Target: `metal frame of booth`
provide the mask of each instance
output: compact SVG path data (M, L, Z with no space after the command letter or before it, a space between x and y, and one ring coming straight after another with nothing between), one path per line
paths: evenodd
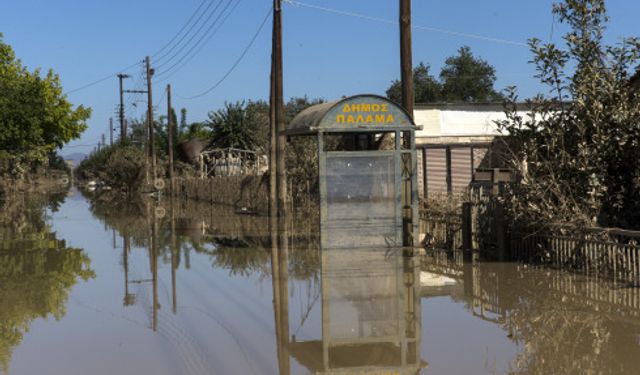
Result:
M364 158L371 160L387 157L387 161L393 158L393 199L395 206L393 232L384 238L384 247L418 246L418 192L415 130L419 129L404 109L383 97L372 95L357 95L334 102L315 105L299 113L281 135L292 136L316 136L318 148L320 205L321 245L328 247L380 247L382 241L377 236L385 234L375 232L377 227L382 228L388 223L384 218L377 221L373 217L360 217L359 222L354 219L344 219L344 223L353 223L352 231L356 237L344 239L359 243L340 243L341 239L331 239L326 236L331 235L330 204L332 187L328 181L336 176L327 164L336 159L353 160ZM393 150L339 151L329 151L325 149L327 135L368 135L390 133L396 135ZM364 181L375 181L377 177L390 177L383 173L372 171L369 176L362 173ZM343 230L348 230L341 226L342 222L338 221L336 225ZM369 109L369 111L351 111L351 109ZM375 204L364 202L373 208ZM351 237L347 231L343 237ZM407 144L403 145L403 135ZM368 199L373 200L372 193ZM361 213L366 214L366 208ZM373 236L368 243L369 236Z

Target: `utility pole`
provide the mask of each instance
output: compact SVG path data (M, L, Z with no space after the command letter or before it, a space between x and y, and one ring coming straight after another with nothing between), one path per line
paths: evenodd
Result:
M113 146L113 118L109 118L109 122L110 138L110 146Z
M148 158L151 162L152 168L152 173L154 181L157 176L156 173L155 145L153 112L152 91L152 78L154 71L151 67L150 57L148 55L145 60L146 68L147 87L148 105L148 113L147 117L148 135Z
M400 0L399 25L400 23L400 46L402 101L402 105L410 117L414 118L414 98L413 75L412 57L411 0ZM403 224L403 234L402 236L403 246L417 245L416 230L417 212L412 209L414 187L417 164L415 153L410 154L402 154L402 160L405 165L409 164L411 172L403 178L402 184L403 188L402 200L403 206L402 212ZM402 141L407 149L413 149L414 145L413 137L410 132L403 132Z
M270 138L269 171L270 182L269 189L269 212L273 222L273 218L277 217L277 210L278 206L277 201L278 197L277 192L277 165L276 161L277 155L276 149L277 145L277 130L275 110L275 75L274 52L272 49L271 61L270 84L269 123Z
M287 197L286 168L285 159L286 137L279 134L284 130L284 114L283 81L282 46L282 0L274 0L273 5L273 30L272 47L271 102L271 111L270 115L271 127L271 142L272 146L271 155L273 157L274 139L275 137L275 169L270 169L271 176L276 175L275 188L276 194L274 191L274 181L271 179L271 187L270 197L273 201L277 193L277 215L282 216L286 207ZM270 202L270 208L275 209L274 204ZM270 161L270 168L274 167L273 161ZM273 210L271 215L274 215Z
M173 128L176 124L173 124L172 108L171 99L171 86L169 83L167 86L167 104L168 134L168 146L169 168L169 174L172 194L173 193L174 181L174 176L173 153Z
M411 0L400 0L400 30L401 64L402 105L411 117L412 119L414 115L414 97L413 78L412 55L412 42L411 19Z
M126 128L124 108L123 93L123 79L131 77L126 74L118 74L119 82L119 97L120 101L119 112L120 134L120 141L123 145L126 140L127 129Z

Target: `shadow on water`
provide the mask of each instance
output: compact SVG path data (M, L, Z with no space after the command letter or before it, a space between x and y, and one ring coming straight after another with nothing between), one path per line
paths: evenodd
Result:
M66 313L66 306L71 290L80 279L85 281L96 276L90 266L90 260L83 250L66 246L65 240L59 239L48 223L47 209L51 212L57 211L64 200L66 192L56 194L44 195L21 195L8 197L6 201L0 203L2 210L0 217L0 370L7 374L13 350L19 346L33 321L52 317L56 320L62 319Z

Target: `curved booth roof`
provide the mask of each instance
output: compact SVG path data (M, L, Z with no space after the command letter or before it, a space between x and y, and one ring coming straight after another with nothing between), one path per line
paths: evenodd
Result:
M386 132L419 130L411 118L404 109L386 98L375 95L358 95L336 101L314 105L300 112L282 133L282 135L310 135L322 132Z

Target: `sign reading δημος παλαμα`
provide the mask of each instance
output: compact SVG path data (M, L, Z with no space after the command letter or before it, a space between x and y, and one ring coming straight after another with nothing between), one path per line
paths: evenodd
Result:
M395 119L394 114L390 112L388 103L355 103L351 104L347 103L341 105L342 112L336 115L336 124L372 125L376 125L395 124Z
M371 127L375 128L386 127L402 128L411 126L413 123L411 119L401 107L389 101L385 98L369 95L363 95L349 98L337 103L325 116L324 127L351 128L364 128Z

